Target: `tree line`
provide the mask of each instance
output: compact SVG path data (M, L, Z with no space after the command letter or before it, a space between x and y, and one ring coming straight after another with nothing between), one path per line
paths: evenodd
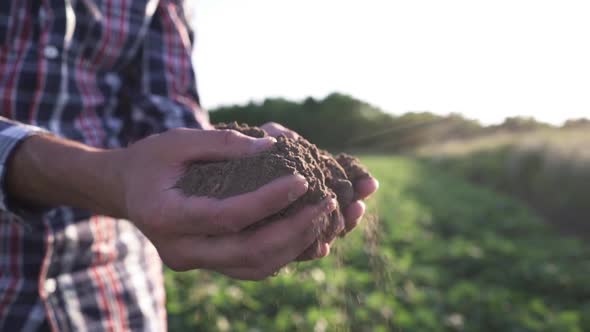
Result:
M411 112L400 115L392 115L365 102L344 94L333 93L322 99L307 98L301 102L292 101L281 98L270 98L260 102L251 102L245 105L223 106L210 111L212 123L235 121L252 125L260 125L269 121L278 122L296 131L314 143L324 148L336 150L354 150L358 149L388 152L402 152L424 144L454 139L466 139L501 132L519 132L543 129L562 129L586 127L590 129L590 120L584 119L570 120L560 127L555 127L528 117L510 117L498 125L484 126L475 120L468 119L458 114L443 116L427 112Z

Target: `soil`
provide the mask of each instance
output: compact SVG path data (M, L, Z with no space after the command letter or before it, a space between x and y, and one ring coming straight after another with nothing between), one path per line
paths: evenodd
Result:
M293 139L283 136L279 136L276 143L268 150L262 153L238 159L212 162L194 162L187 166L187 170L175 185L187 196L204 196L221 199L253 191L266 184L280 177L297 173L303 175L309 183L309 188L306 194L278 213L254 225L254 228L266 223L295 213L305 206L319 203L325 198L330 196L336 198L339 204L339 208L331 214L320 232L325 239L333 239L342 231L336 228L344 210L353 200L355 196L352 183L360 178L369 176L367 169L360 164L359 160L349 155L341 154L334 158L329 152L321 150L303 138ZM231 129L253 137L263 137L268 135L265 131L257 127L251 127L244 124L231 123L215 125L216 129Z

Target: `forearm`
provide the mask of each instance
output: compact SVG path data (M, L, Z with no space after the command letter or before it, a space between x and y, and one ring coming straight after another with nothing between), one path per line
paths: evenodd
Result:
M8 167L6 175L6 189L10 197L26 205L49 207L65 205L89 210L95 213L124 218L125 214L122 204L121 182L118 178L118 170L119 150L103 150L94 148L75 142L46 135L31 136L17 147L8 163Z

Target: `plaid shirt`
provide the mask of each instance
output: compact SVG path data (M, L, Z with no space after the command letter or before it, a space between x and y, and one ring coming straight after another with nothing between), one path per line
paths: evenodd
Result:
M98 147L111 148L124 146L147 135L175 127L199 127L207 122L206 114L200 110L191 60L192 36L185 19L180 0L0 0L0 179L4 188L5 165L15 147L26 137L43 131ZM54 331L160 331L166 329L165 302L161 262L155 249L132 223L68 207L60 207L41 212L18 205L1 189L0 194L0 331L33 331L50 329Z

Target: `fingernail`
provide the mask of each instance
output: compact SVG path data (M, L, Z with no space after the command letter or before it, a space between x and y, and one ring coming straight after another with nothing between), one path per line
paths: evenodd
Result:
M331 212L335 210L337 206L338 203L337 203L336 199L332 198L330 198L326 204L326 208L325 206L327 212Z
M309 186L307 180L302 175L298 174L294 175L295 179L295 183L292 188L288 195L288 198L289 202L293 202L299 198L301 196L307 192Z
M273 137L262 137L264 138L259 138L255 140L253 146L254 152L261 152L266 150L271 147L275 142L276 144L276 139Z
M321 245L321 254L320 252L321 257L325 257L329 255L330 251L330 244L326 243L325 243Z

